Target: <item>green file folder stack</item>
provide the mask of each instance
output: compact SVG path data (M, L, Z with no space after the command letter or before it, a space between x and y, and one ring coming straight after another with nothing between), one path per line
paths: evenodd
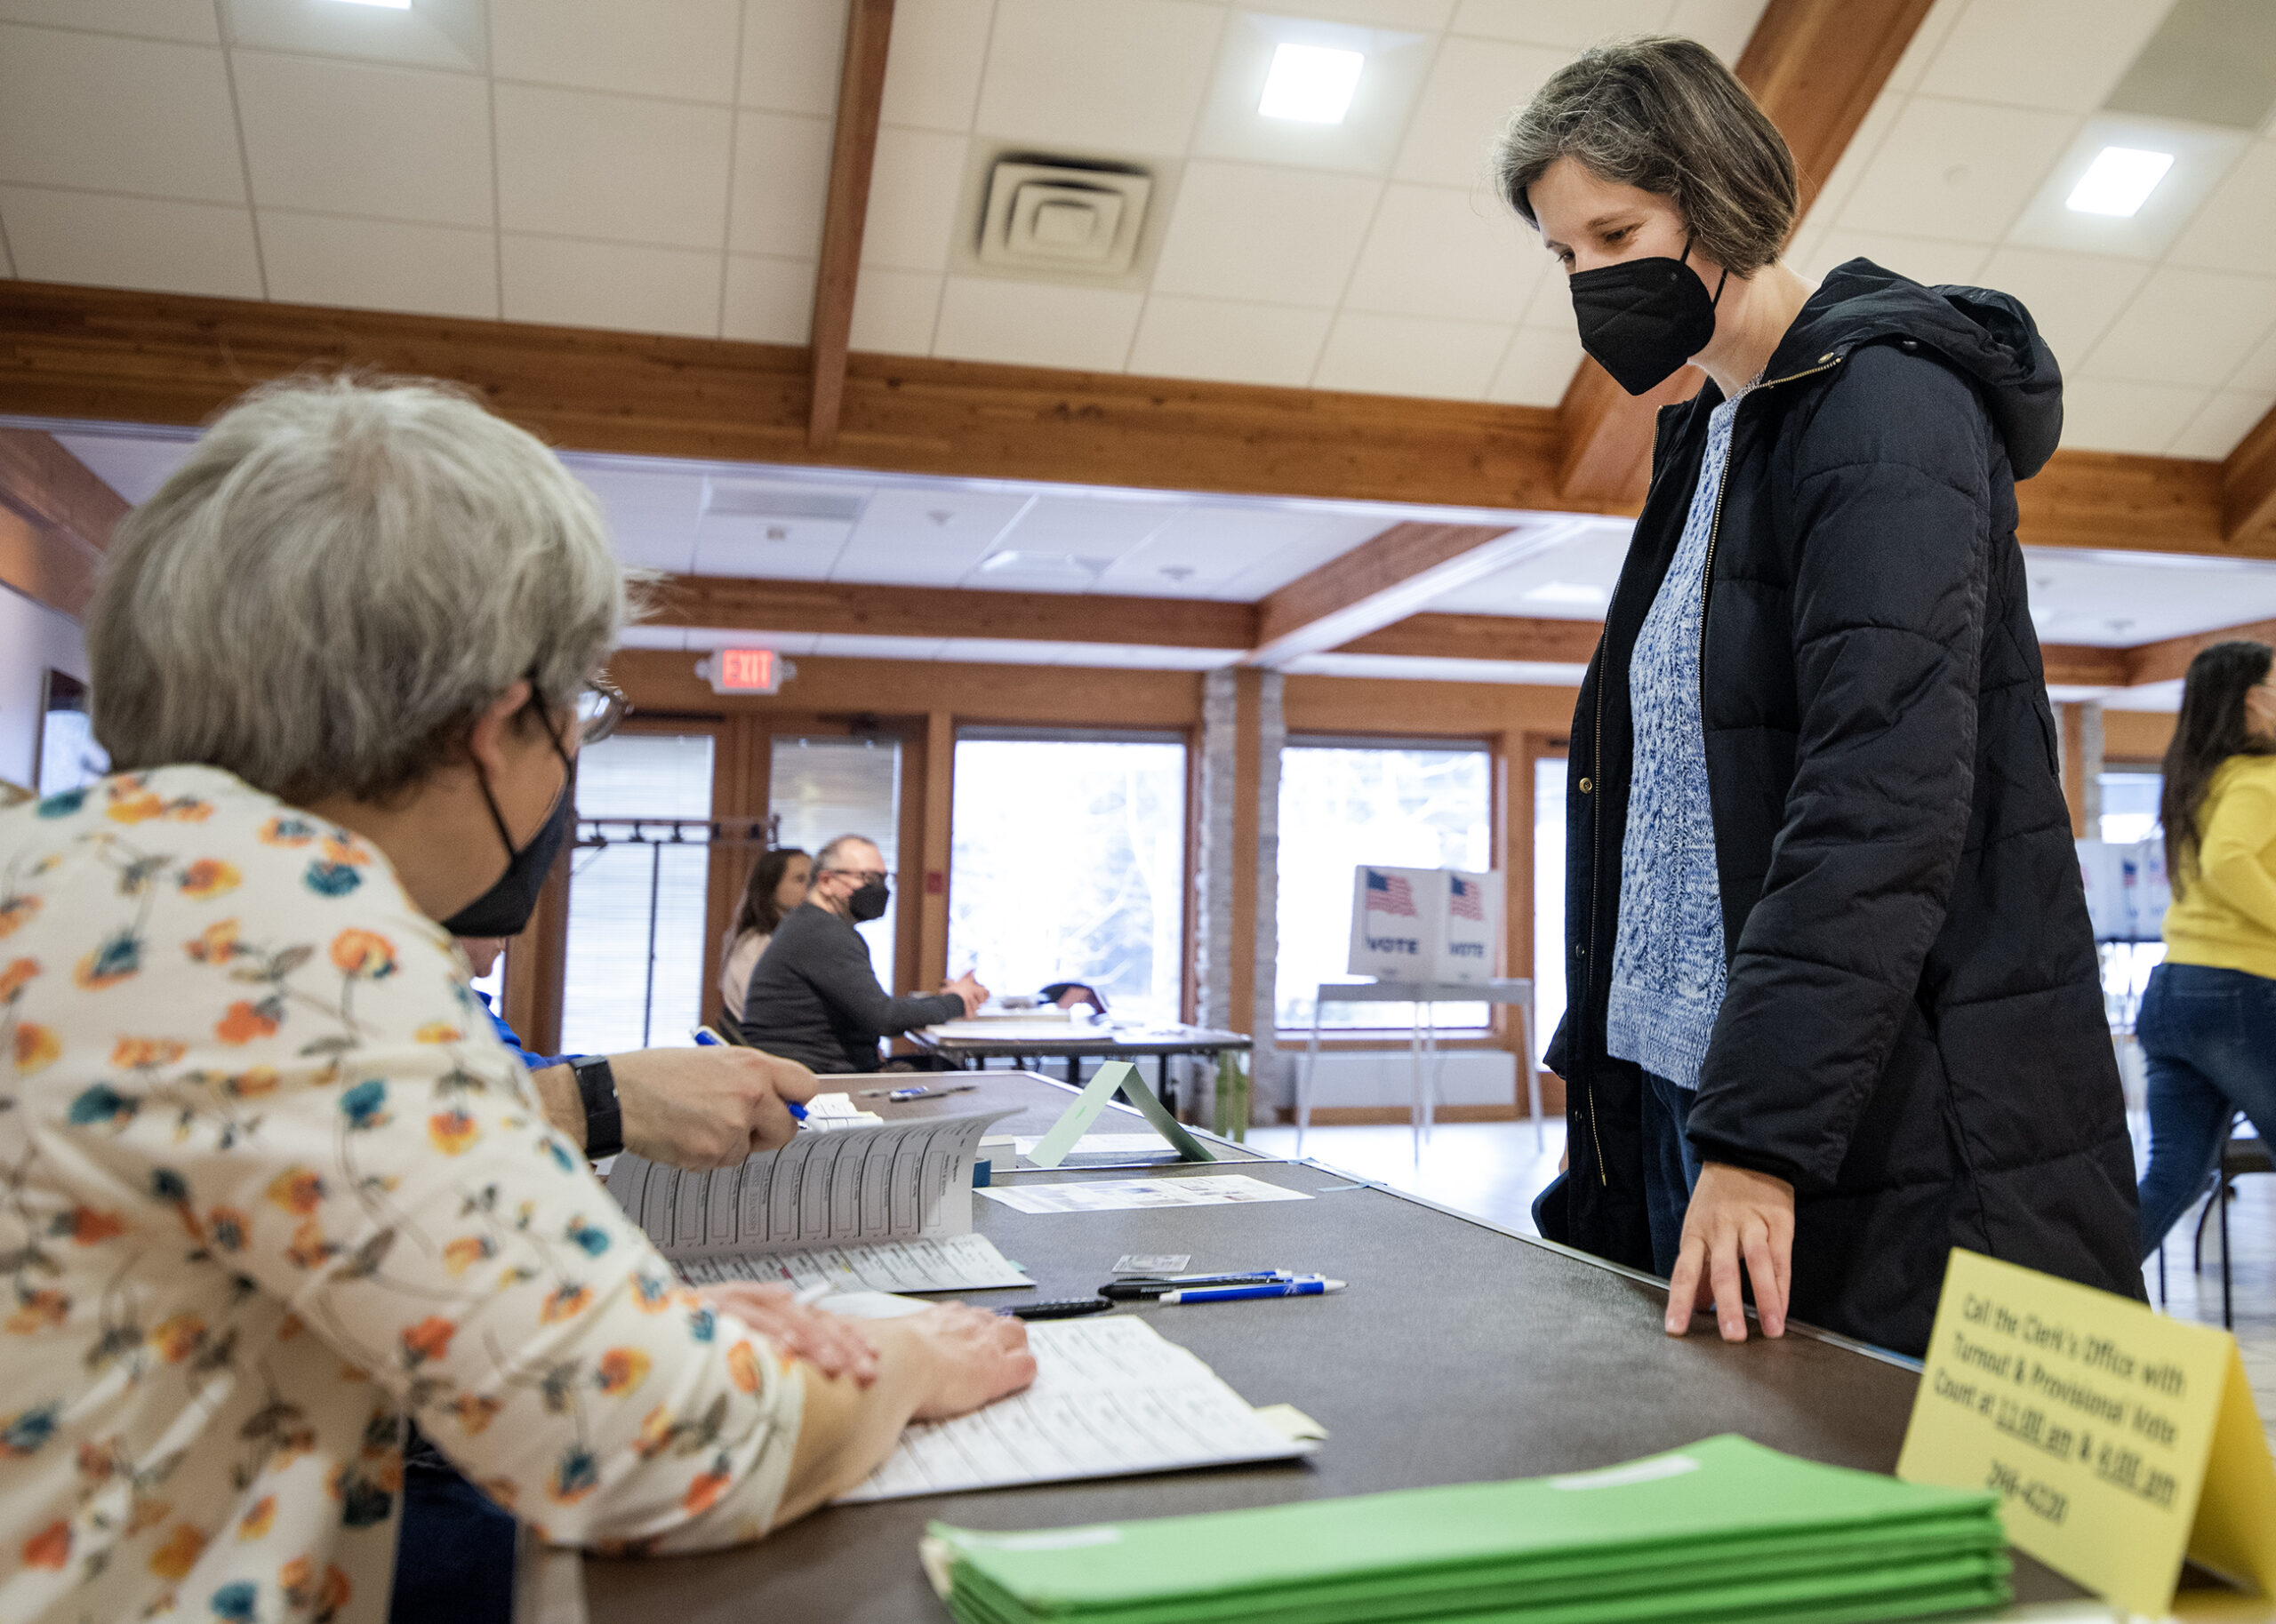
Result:
M961 1624L1374 1624L1379 1620L1460 1620L1466 1624L1617 1624L1654 1620L1700 1624L1855 1624L2000 1607L2009 1597L2005 1537L1992 1494L1929 1487L1795 1459L1728 1435L1680 1450L1586 1475L1426 1489L1218 1514L1016 1533L985 1532L934 1524L926 1548L928 1567Z

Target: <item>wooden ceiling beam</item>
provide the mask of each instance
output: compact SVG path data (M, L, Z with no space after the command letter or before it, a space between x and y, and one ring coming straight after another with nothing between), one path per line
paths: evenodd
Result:
M1247 652L1255 640L1256 606L1209 600L902 587L837 582L678 575L667 577L657 588L657 607L645 624L765 633L1115 644L1223 651L1229 658Z
M2241 541L2264 537L2276 526L2276 410L2272 410L2249 431L2220 466L2222 518L2224 540Z
M825 450L834 444L839 428L849 352L850 331L878 139L894 0L852 0L848 14L816 286L809 335L810 394L807 441L810 449Z
M2043 644L2041 649L2044 679L2048 686L2090 687L2126 687L2133 684L2133 650L2087 645Z
M1869 110L1932 4L1932 0L1770 0L1733 71L1781 131L1795 157L1799 184L1797 227ZM1583 361L1559 408L1565 447L1560 461L1561 488L1568 499L1640 504L1647 484L1655 413L1659 407L1691 397L1704 379L1688 366L1646 396L1631 398L1591 360Z
M1337 647L1334 652L1409 657L1559 664L1583 666L1592 658L1603 628L1597 621L1474 614L1423 612L1417 614Z
M1334 649L1408 618L1439 597L1561 542L1574 528L1570 522L1521 525L1407 523L1393 526L1269 595L1258 604L1257 639L1249 663L1274 666L1304 654Z
M33 430L0 428L0 582L74 619L83 615L113 531L130 506L51 435Z
M2182 679L2196 654L2208 647L2227 641L2248 640L2276 644L2276 620L2261 620L2142 645L2129 651L2129 683L2134 685Z

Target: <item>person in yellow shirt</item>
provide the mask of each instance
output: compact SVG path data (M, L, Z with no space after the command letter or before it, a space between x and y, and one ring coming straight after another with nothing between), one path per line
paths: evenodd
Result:
M2136 1028L2146 1062L2152 1156L2138 1190L2144 1260L2208 1185L2234 1113L2243 1111L2264 1139L2276 1144L2276 684L2271 679L2276 651L2259 642L2229 641L2201 650L2188 668L2176 729L2165 759L2160 812L2174 898L2162 927L2168 954L2148 982Z

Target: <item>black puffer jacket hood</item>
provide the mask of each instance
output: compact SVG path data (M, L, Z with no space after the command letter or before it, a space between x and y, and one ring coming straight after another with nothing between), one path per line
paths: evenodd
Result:
M1854 260L1814 293L1735 414L1703 580L1699 698L1728 983L1699 1078L1687 1134L1701 1157L1778 1175L1797 1190L1791 1307L1796 1317L1909 1352L1924 1347L1948 1252L1956 1244L2128 1295L2138 1295L2131 1157L2016 529L2015 477L2043 466L2061 432L2060 370L2019 303L1996 292L1925 286ZM1573 1244L1647 1268L1640 1073L1606 1050L1606 998L1618 919L1635 732L1629 677L1639 628L1670 570L1698 480L1718 392L1662 412L1651 485L1576 711L1568 758L1567 1016L1551 1062L1567 1080L1572 1167L1562 1212Z
M2001 292L1960 285L1924 286L1858 258L1831 271L1790 329L1767 372L1773 378L1807 364L1810 356L1847 354L1863 344L1889 340L1913 340L1968 379L2005 443L2016 480L2030 479L2042 468L2059 444L2063 421L2061 374L2057 362L2021 302Z

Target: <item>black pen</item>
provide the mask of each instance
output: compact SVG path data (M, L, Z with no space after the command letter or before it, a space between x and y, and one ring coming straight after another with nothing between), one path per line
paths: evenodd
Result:
M1188 1287L1269 1284L1289 1281L1296 1277L1290 1270L1269 1269L1222 1273L1172 1276L1122 1277L1100 1287L1102 1296L1116 1300L1138 1300Z

